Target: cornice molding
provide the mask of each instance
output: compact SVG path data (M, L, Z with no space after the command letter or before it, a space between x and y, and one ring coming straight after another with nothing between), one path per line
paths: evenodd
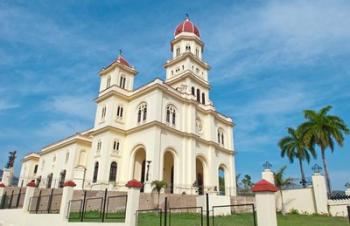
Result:
M96 130L92 132L92 135L97 135L106 132L111 131L125 136L130 135L134 133L142 131L146 129L149 129L153 127L157 127L171 133L178 135L182 137L191 138L195 140L200 143L210 146L212 146L217 150L223 151L223 152L234 155L235 151L221 146L217 143L213 141L209 141L202 138L198 135L193 133L185 132L183 132L158 121L151 121L137 126L127 130L123 130L112 126L106 126L102 128Z

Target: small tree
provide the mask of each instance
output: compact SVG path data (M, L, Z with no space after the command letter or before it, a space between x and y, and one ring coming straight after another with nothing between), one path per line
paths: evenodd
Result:
M153 182L152 180L151 186L153 187L153 191L156 191L157 192L158 200L158 209L160 206L160 193L163 188L165 189L167 186L167 182L163 180L154 180Z
M292 185L293 183L293 179L289 177L287 178L285 178L284 173L285 175L285 171L287 167L288 166L285 166L280 169L274 174L275 185L279 188L279 190L281 197L281 211L284 216L286 212L284 206L283 197L282 188L287 187L285 186Z
M250 191L253 184L251 180L251 176L247 174L245 175L244 176L244 177L241 182L243 184L244 190L245 191Z

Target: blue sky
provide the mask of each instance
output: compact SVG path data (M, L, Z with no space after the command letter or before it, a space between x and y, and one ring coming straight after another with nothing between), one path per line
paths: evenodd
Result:
M0 167L7 162L7 151L18 150L20 159L26 153L40 150L43 146L76 132L92 127L95 111L94 99L97 95L99 82L98 72L118 55L118 50L123 49L124 55L139 72L135 84L139 86L157 77L164 78L163 64L170 56L169 44L176 25L184 19L184 14L189 13L192 20L199 28L205 47L204 59L212 66L209 77L212 85L211 97L220 112L232 116L236 124L235 135L237 171L242 174L251 174L254 180L259 180L263 162L269 160L275 169L288 164L288 176L299 177L298 164L289 165L287 159L281 159L277 145L278 141L285 133L286 127L294 126L303 121L302 109L316 109L329 104L334 107L332 113L339 115L350 125L350 28L350 2L346 0L323 1L270 1L266 0L234 1L46 1L24 1L2 0L0 7ZM336 189L343 189L345 182L350 181L350 137L348 136L343 148L337 148L334 154L327 154L333 184ZM308 176L312 164L321 160L316 160L306 167ZM15 170L19 171L19 160Z

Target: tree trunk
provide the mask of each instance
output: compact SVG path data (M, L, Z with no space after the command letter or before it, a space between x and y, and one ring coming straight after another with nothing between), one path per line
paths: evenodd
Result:
M326 180L327 192L329 196L331 192L330 178L329 177L327 165L325 154L325 149L323 148L321 148L322 160L323 162L324 172Z
M306 188L306 180L304 171L303 166L302 160L299 158L300 172L301 170L302 184L303 188Z
M286 215L286 213L284 205L283 196L283 192L281 188L280 187L281 201L281 211L282 215Z

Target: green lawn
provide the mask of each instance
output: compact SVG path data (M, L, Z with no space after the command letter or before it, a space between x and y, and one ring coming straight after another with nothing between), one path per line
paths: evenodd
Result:
M291 214L286 216L278 215L278 226L345 226L349 225L347 219L338 217L316 216L311 216ZM228 216L215 217L214 222L211 216L210 220L210 226L254 226L254 222L252 214L237 214ZM171 214L169 221L171 222L171 226L200 226L201 218L199 214L186 214ZM138 220L138 226L159 226L160 219L158 214L144 213L146 214L140 214ZM206 219L203 215L204 226L206 226ZM164 221L164 217L162 220Z
M322 216L314 215L305 215L289 214L285 216L278 215L278 226L345 226L349 225L347 218ZM221 216L214 219L210 216L210 226L254 226L254 222L252 214L248 213L244 213L242 214L238 214L227 216ZM172 213L167 216L168 218L169 226L201 226L201 215L193 213ZM160 215L157 213L139 213L137 221L139 226L160 226ZM86 212L84 222L101 222L101 218L99 212ZM107 217L111 219L105 219L105 222L124 222L123 213L110 213ZM80 217L79 213L71 213L69 222L80 222ZM206 226L206 217L203 215L203 226ZM164 222L164 214L162 217L162 222Z

